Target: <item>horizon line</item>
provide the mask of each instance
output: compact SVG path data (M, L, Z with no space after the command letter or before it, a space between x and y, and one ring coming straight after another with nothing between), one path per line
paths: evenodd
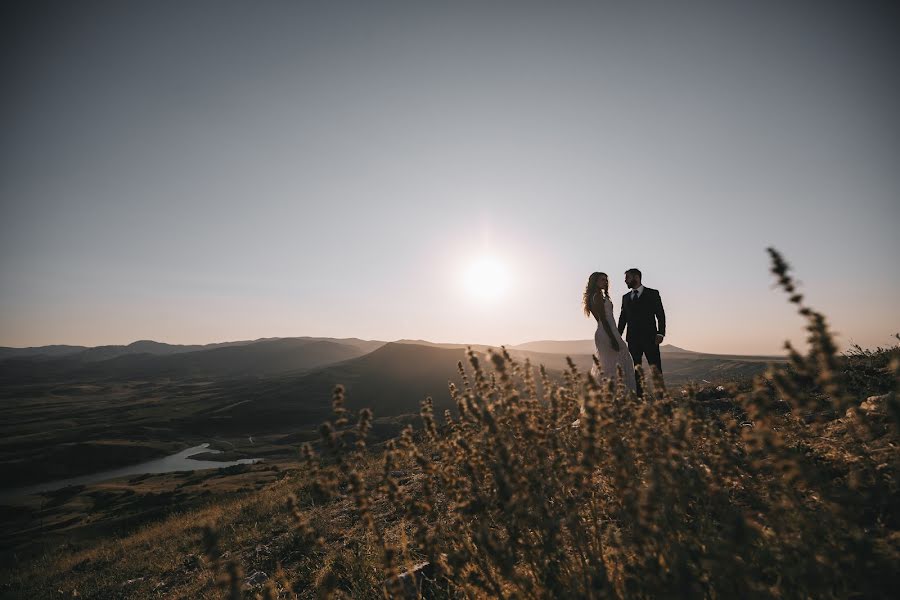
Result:
M546 339L530 340L516 344L495 344L476 342L458 342L436 341L420 338L399 338L391 340L373 339L367 339L353 336L347 337L304 335L295 336L273 336L248 339L235 339L202 343L175 343L145 338L138 339L128 343L119 343L91 345L63 343L57 343L23 346L9 346L0 344L0 348L20 350L54 347L64 347L90 349L106 347L127 347L142 342L149 342L171 346L197 346L201 347L243 342L253 343L257 342L292 339L351 340L357 340L365 342L379 342L384 344L408 342L419 342L435 345L476 346L485 346L493 348L513 348L527 344L542 343L571 343L592 342L591 338L571 339ZM782 357L782 354L744 354L729 352L713 352L687 349L670 343L663 343L660 348L668 346L689 353L715 355L759 357Z

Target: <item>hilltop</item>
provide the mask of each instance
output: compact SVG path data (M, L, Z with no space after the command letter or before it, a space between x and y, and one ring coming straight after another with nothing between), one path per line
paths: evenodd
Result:
M215 440L233 456L265 457L264 464L131 477L46 492L3 508L2 528L7 568L0 592L13 596L74 595L100 597L295 597L348 595L358 598L447 594L479 598L523 595L613 598L665 596L676 588L688 597L786 597L888 597L897 585L898 462L900 357L897 348L837 354L823 316L791 297L808 323L810 351L781 364L731 359L672 350L664 364L703 368L719 377L675 392L654 385L643 399L588 376L583 354L563 371L538 372L523 359L566 360L564 355L511 348L508 358L430 344L386 343L370 351L330 341L267 341L252 345L161 355L135 354L53 371L32 381L4 388L5 436L1 441L5 482L43 476L62 465L66 473L136 451L167 452L193 435ZM195 369L209 368L206 357L225 357L254 375L218 379L175 379L155 361L159 381L78 381L94 368L150 357L153 361L184 360ZM15 359L0 362L7 376L26 365L61 359ZM775 252L773 269L788 292L794 285ZM299 357L332 362L297 369ZM270 361L280 365L272 375L259 366Z
M663 394L645 406L599 396L583 398L589 410L575 429L579 395L568 376L557 380L563 405L530 404L526 415L510 412L502 382L509 363L493 372L499 388L479 387L464 400L472 409L487 410L489 394L501 394L490 410L494 425L483 422L477 410L452 422L434 421L430 404L421 409L422 434L405 433L386 446L373 442L369 454L353 451L358 411L352 409L353 424L311 444L323 461L276 460L218 475L205 473L146 477L53 494L45 517L51 528L68 528L84 542L58 546L39 561L25 563L6 573L5 595L38 595L57 590L89 597L225 597L231 585L245 598L257 593L289 598L345 592L356 598L379 598L385 585L396 598L410 593L405 581L417 581L429 595L448 585L476 598L496 596L488 575L505 588L542 590L541 597L600 588L608 597L630 597L635 589L654 597L680 579L694 591L760 589L759 597L775 597L796 589L818 598L829 589L884 598L897 581L890 567L900 555L891 541L897 492L877 478L859 481L851 497L844 492L852 469L896 468L862 456L852 429L865 426L871 457L883 455L897 437L889 412L897 408L890 394L858 400L894 387L898 377L884 372L895 350L850 357L844 366L854 403L846 415L834 413L804 425L801 402L820 387L797 389L789 406L765 416L750 387L734 387L722 397L710 386L679 400ZM321 384L338 375L352 378L344 405L355 409L376 372L388 380L405 381L412 361L425 361L421 373L454 368L459 350L389 343L366 356L317 371ZM63 518L88 498L101 520L111 506L127 506L132 529L112 540L101 535L102 530L66 525ZM347 438L346 461L335 464L328 447ZM601 443L591 460L597 471L585 480L583 451ZM790 482L767 466L773 456L795 472ZM644 461L654 466L659 488L637 476ZM509 560L529 565L520 579L505 570ZM385 548L396 550L396 567L385 566ZM166 511L160 503L180 502L186 511ZM861 544L870 549L865 564L855 560ZM688 573L674 572L669 565L680 559ZM525 543L516 531L528 531L537 543ZM655 532L651 542L641 542L644 528ZM620 468L632 473L612 486ZM496 523L494 530L479 527L482 518ZM469 380L487 382L468 366ZM764 441L779 430L783 443ZM579 506L601 519L583 519ZM578 555L597 562L587 570ZM529 551L549 562L526 560ZM637 434L648 429L657 433L652 439ZM600 425L614 435L591 433ZM586 487L601 490L603 494L583 494ZM650 492L660 502L641 502ZM684 438L684 426L699 436ZM819 397L826 407L837 400ZM680 456L668 453L678 444Z

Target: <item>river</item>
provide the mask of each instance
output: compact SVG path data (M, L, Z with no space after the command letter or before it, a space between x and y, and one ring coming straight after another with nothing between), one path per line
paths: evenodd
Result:
M56 480L19 488L14 488L0 491L0 502L55 490L70 486L85 485L127 476L220 468L241 464L253 464L260 459L243 459L232 461L214 461L194 459L190 457L202 453L222 453L217 450L210 450L208 442L184 450L175 454L161 458L114 469L106 470L82 476Z

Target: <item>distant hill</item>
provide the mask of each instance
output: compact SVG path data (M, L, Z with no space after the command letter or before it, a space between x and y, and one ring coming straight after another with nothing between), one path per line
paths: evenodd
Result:
M284 338L242 344L222 345L208 349L188 351L173 351L153 342L136 346L169 353L129 353L102 360L84 360L79 354L53 358L42 356L11 358L0 362L0 381L13 382L67 380L74 381L110 380L208 378L228 378L250 376L266 376L307 370L360 356L367 351L354 344L304 338Z
M584 354L591 354L595 352L595 347L593 339L588 340L572 340L564 341L546 340L529 342L509 347L511 349L538 352L552 354L567 354L571 355ZM659 347L662 352L695 353L670 344L665 344Z
M127 345L108 345L89 348L73 356L83 361L100 361L135 354L168 355L207 350L220 347L246 344L248 342L228 342L219 344L199 345L176 345L147 340L139 340Z
M293 339L315 341L328 341L341 344L355 346L364 353L369 353L385 345L388 342L376 340L364 340L357 338L339 338L317 337L298 337Z
M127 345L107 345L94 347L59 345L21 348L7 347L0 347L0 360L11 358L39 357L56 358L65 356L76 357L84 361L93 361L104 360L130 354L147 354L164 355L195 351L219 347L252 343L252 341L240 341L201 345L176 345L163 343L150 340L139 340Z
M49 346L17 348L13 347L0 347L0 360L17 357L34 357L38 356L57 357L75 354L88 350L88 347L82 346L60 345L49 345Z
M333 338L304 336L289 338L262 338L255 340L245 340L197 345L168 344L151 340L139 340L126 345L107 345L94 347L59 345L21 348L7 347L0 347L0 361L10 358L44 357L53 358L66 356L79 359L86 362L107 360L121 356L136 354L169 355L235 346L240 346L281 340L328 341L357 347L364 352L370 352L386 342L364 340L353 338L337 339Z
M447 408L456 409L449 398L448 381L454 381L461 386L456 366L459 361L466 361L464 350L398 343L388 343L373 352L343 363L330 365L298 378L292 384L291 402L301 402L306 405L324 405L330 407L331 392L336 384L343 384L347 391L347 407L355 409L371 407L377 416L388 416L418 412L420 402L427 396L433 396L436 411L440 414ZM242 409L253 412L270 410L282 403L278 400L262 397L252 406L246 406Z
M447 349L464 349L471 347L474 349L485 349L491 346L480 344L450 343L445 343L433 342L425 340L415 339L400 339L391 343L398 344L423 346Z

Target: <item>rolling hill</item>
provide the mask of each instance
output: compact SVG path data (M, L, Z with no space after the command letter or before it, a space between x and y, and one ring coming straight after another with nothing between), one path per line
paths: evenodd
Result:
M183 350L162 349L155 342L137 343L137 348L154 349L159 352L127 353L104 359L96 359L96 353L84 359L84 354L98 349L89 349L80 353L51 358L43 355L10 358L0 361L0 382L9 383L111 379L115 380L156 379L225 378L251 376L263 376L302 371L353 358L364 354L382 342L339 341L317 338L284 338L252 342L217 345L211 349Z
M149 340L139 340L126 345L107 345L92 347L64 345L56 345L20 348L8 347L0 347L0 361L12 358L56 358L63 357L76 358L85 362L100 361L135 354L169 355L216 349L225 347L249 345L274 341L295 340L310 342L315 341L328 341L357 347L364 352L369 352L386 343L381 341L362 340L357 338L348 338L338 339L334 338L301 336L289 338L262 338L254 340L244 340L198 345L188 345L170 344Z
M10 358L15 358L36 357L40 356L49 357L58 357L76 354L88 350L88 347L82 346L60 345L47 345L49 346L16 348L17 347L0 347L0 361Z
M350 360L316 369L306 374L254 380L235 381L227 387L217 386L206 392L211 394L205 408L194 413L180 428L211 435L258 434L270 432L288 433L316 427L331 416L331 397L336 384L344 384L347 394L346 406L352 410L370 407L378 418L418 414L421 401L427 396L433 396L436 412L455 408L450 399L447 387L450 380L460 384L456 363L465 359L464 351L406 344L389 343L370 353Z

